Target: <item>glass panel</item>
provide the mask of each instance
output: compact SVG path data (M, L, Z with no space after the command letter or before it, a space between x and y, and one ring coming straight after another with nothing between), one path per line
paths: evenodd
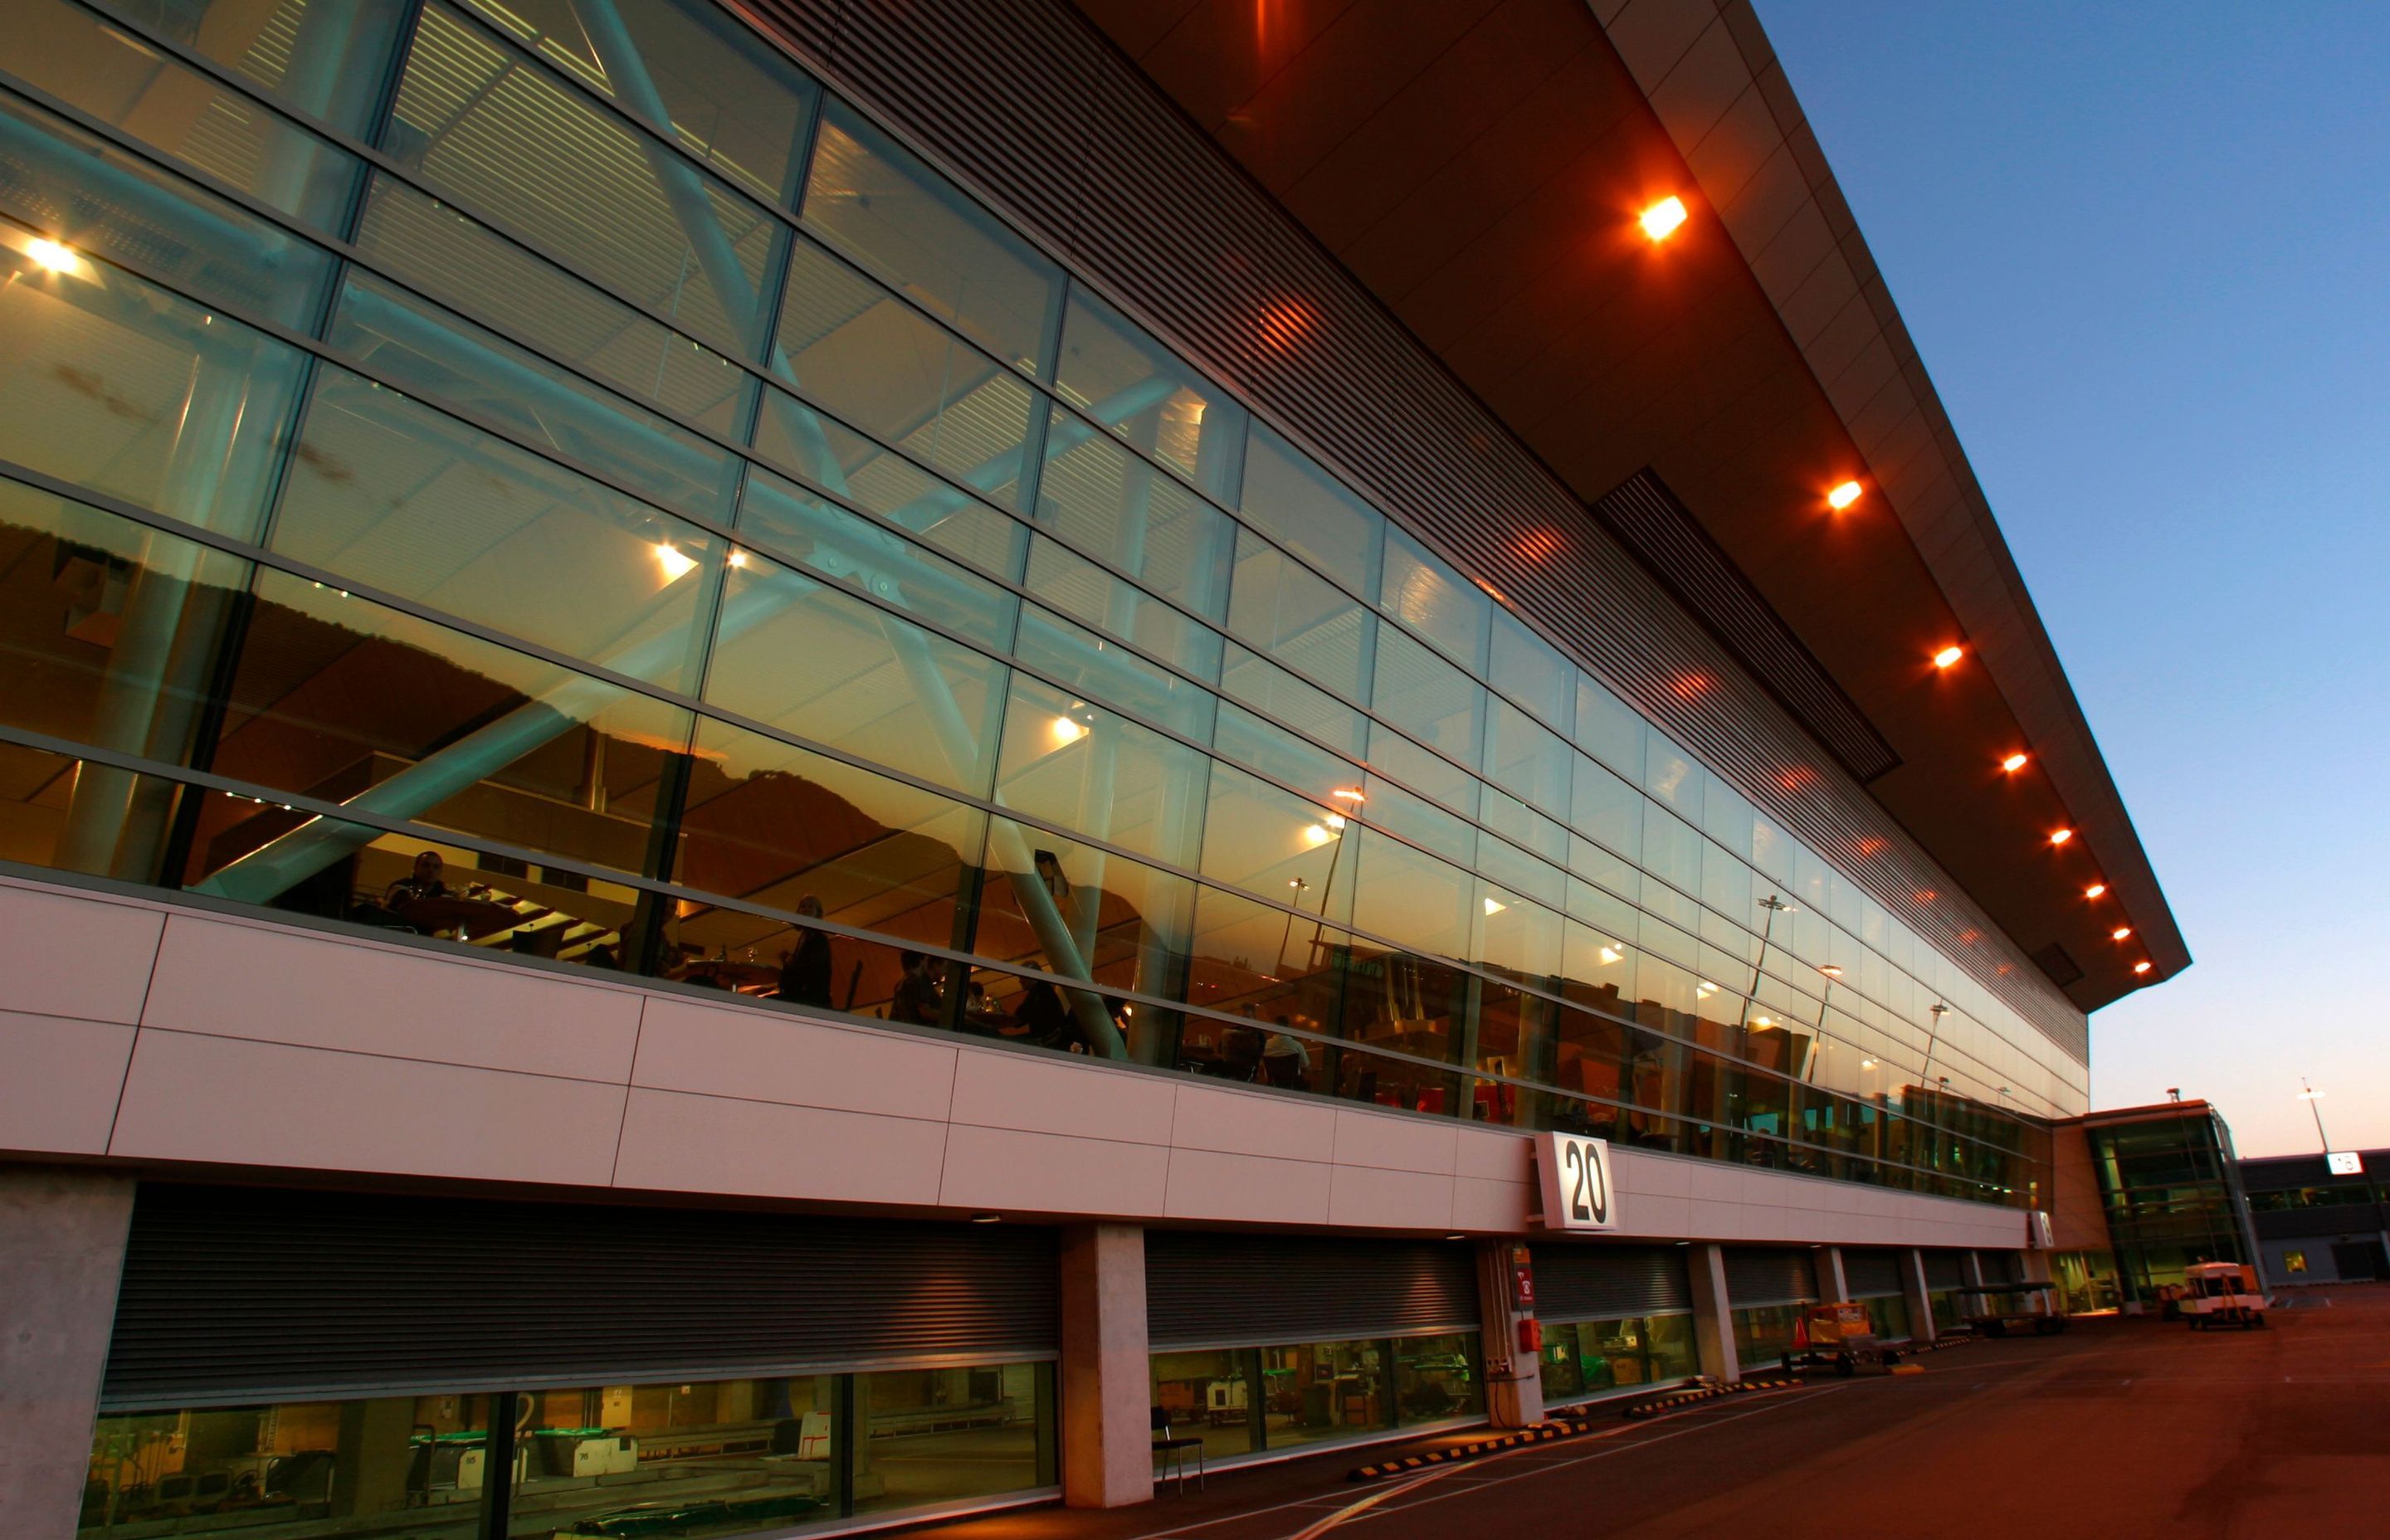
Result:
M1565 738L1573 729L1576 673L1557 650L1506 610L1495 608L1488 680L1497 690L1523 705Z
M1575 736L1577 746L1634 784L1640 784L1645 765L1645 741L1649 729L1645 720L1588 674L1579 674Z
M792 250L777 340L789 366L784 378L848 423L978 493L1018 507L1023 449L1036 396L1013 372L974 350L812 242L799 240ZM843 491L798 425L786 430L798 468L835 492Z
M1240 406L1083 289L1073 289L1062 338L1058 391L1143 453L1176 470L1217 499L1233 500L1240 481L1247 415Z
M1342 813L1304 800L1223 764L1212 767L1201 868L1204 876L1338 921L1350 918L1355 857L1347 853L1352 828Z
M1308 735L1356 761L1366 756L1369 727L1368 720L1359 712L1263 658L1231 642L1226 646L1221 679L1222 692L1276 722L1300 722ZM1238 712L1244 721L1258 721L1251 713ZM1347 771L1352 779L1358 779L1358 771ZM1227 740L1219 739L1222 749L1227 751Z
M1386 525L1383 518L1274 432L1256 424L1250 436L1241 509L1244 520L1292 551L1354 593L1366 597L1377 594Z
M310 326L318 313L332 263L328 254L251 213L151 165L27 102L0 95L0 132L8 143L0 159L0 207L35 229L68 236L82 251L135 262L202 299L230 303L291 327ZM23 249L24 238L12 231L10 256Z
M1459 670L1398 631L1383 631L1378 648L1372 704L1381 719L1465 767L1478 764L1485 690Z
M1163 1413L1167 1437L1200 1437L1206 1461L1253 1452L1251 1393L1246 1367L1250 1354L1246 1349L1207 1352L1154 1354L1150 1360L1153 1406Z
M1060 271L834 96L825 106L803 206L804 220L919 305L951 324L989 352L1026 373L1043 375L1046 340L1061 298Z
M720 568L719 542L696 527L489 436L341 369L322 368L270 542L276 551L646 680L680 689L693 688L701 659L696 623Z
M403 1529L411 1540L476 1540L486 1449L486 1396L454 1394L109 1414L97 1418L77 1534L80 1537L249 1534L263 1522L294 1540Z
M942 626L991 651L1002 651L1012 643L1018 602L1015 595L850 510L813 495L796 484L757 468L750 472L736 528L759 551L805 567L809 575L829 579L914 612L936 617Z
M1047 462L1039 486L1037 520L1060 538L1126 572L1139 584L1213 622L1223 618L1235 526L1227 515L1139 458L1055 407L1046 447Z
M1478 1332L1396 1339L1393 1344L1396 1372L1396 1399L1399 1420L1407 1423L1484 1415L1485 1388L1474 1367Z
M741 433L741 405L752 387L752 378L724 356L443 203L378 172L369 186L355 240L361 251L379 267L459 312L532 343L551 358L734 440Z
M854 1376L856 1515L956 1503L1051 1484L1056 1438L1052 1364L1011 1364L900 1370Z
M1797 1303L1734 1309L1730 1314L1739 1363L1743 1365L1746 1372L1772 1365L1789 1353L1801 1308Z
M1370 612L1279 551L1240 530L1228 621L1230 631L1299 673L1351 700L1368 699L1376 622Z
M1567 817L1570 812L1571 783L1576 757L1563 740L1505 699L1496 697L1490 699L1485 766L1487 776L1527 802L1556 817Z
M182 0L170 6L152 0L101 0L102 7L147 26L234 72L278 101L357 137L367 132L375 92L342 88L353 82L378 80L406 14L405 0L288 0L268 7L239 0Z
M1007 669L984 656L759 556L728 571L705 699L761 723L975 796L986 793L993 769L993 741Z
M328 337L329 343L405 391L495 422L518 441L544 446L660 505L726 521L738 463L728 451L560 370L545 359L451 317L377 279L353 274L345 286Z
M1348 1341L1262 1348L1266 1446L1273 1450L1351 1436L1393 1426L1394 1409L1386 1381L1385 1344L1377 1341Z
M1401 531L1389 531L1379 603L1385 612L1468 669L1481 674L1484 668L1491 599Z
M507 1534L514 1540L549 1540L550 1535L647 1534L660 1514L687 1516L662 1533L732 1535L776 1530L836 1516L836 1495L830 1460L836 1404L831 1376L602 1386L528 1392L517 1437L519 1458Z
M675 152L635 131L443 6L425 8L407 61L385 148L432 189L460 201L479 218L498 221L594 281L726 354L753 356L759 325L758 285L782 226Z
M1217 678L1223 644L1220 635L1099 566L1087 561L1043 536L1034 536L1026 584L1051 605L1086 624L1122 638L1182 671L1206 680ZM1201 717L1202 728L1186 727L1209 735L1208 712L1189 714L1189 722Z
M953 557L1006 581L1017 581L1028 533L1022 524L866 436L854 432L776 388L765 388L756 423L753 447L760 458L785 467L815 486L833 488L845 502L866 509ZM779 494L809 504L827 503L809 491L788 486Z
M20 0L9 9L10 41L6 68L18 77L177 160L319 229L333 229L353 186L360 162L279 114L254 105L228 87L135 41L94 15L61 0ZM369 53L387 43L392 2L384 0L373 9L328 6L301 39L313 56L298 58L309 75L306 94L320 109L342 93L341 80L323 55L355 45L362 69L375 70ZM223 43L234 43L244 27L256 36L254 9L224 3L215 7ZM177 6L184 26L199 24L188 6Z
M1199 751L1035 679L1015 674L1007 710L997 782L999 800L1021 813L1172 865L1191 867L1197 863L1209 759Z
M533 51L565 68L580 83L643 122L668 127L673 140L716 173L764 201L785 201L795 195L795 164L816 89L803 74L729 16L709 6L661 0L592 6L575 0L509 0L505 9L484 4L479 7Z
M996 961L1036 966L1059 975L1169 998L1179 998L1187 971L1196 887L1191 880L1040 829L998 818L992 820L985 882L974 946L979 955ZM1133 1049L1155 1049L1168 1024L1110 997L1063 986L1061 992L1077 1026L1073 1035L1082 1046L1098 1047L1104 1034L1099 1017L1107 1013Z
M35 244L38 237L8 225L0 234L0 332L9 342L0 353L0 456L131 503L241 538L254 538L300 375L301 355L262 335L87 257Z

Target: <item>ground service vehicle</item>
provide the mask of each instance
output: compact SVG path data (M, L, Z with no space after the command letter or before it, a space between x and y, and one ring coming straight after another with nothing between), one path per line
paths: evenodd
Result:
M1876 1343L1871 1318L1865 1305L1848 1302L1808 1303L1796 1322L1792 1347L1781 1356L1784 1369L1831 1367L1840 1377L1853 1376L1861 1364L1877 1364L1888 1368L1901 1360L1899 1350Z
M2199 1263L2186 1269L2186 1293L2178 1306L2194 1330L2204 1330L2226 1325L2263 1329L2267 1325L2265 1297L2257 1289L2253 1269L2239 1263Z
M2062 1331L2068 1322L2057 1307L2054 1283L2010 1283L1961 1289L1956 1291L1961 1320L1986 1337L2003 1337L2013 1331L2048 1335Z

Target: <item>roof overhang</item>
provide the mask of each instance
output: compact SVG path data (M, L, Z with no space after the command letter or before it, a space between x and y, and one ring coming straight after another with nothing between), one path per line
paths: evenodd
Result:
M1624 0L1264 6L1243 0L1079 0L1085 12L1611 527L1656 481L1705 538L1628 542L2001 928L2086 1011L2178 972L2191 960L2139 841L1987 504L1784 75L1745 0ZM1694 216L1664 243L1644 237L1634 215L1673 193ZM1703 608L1721 589L1696 569L1722 555L1746 596ZM1858 506L1836 515L1823 494L1846 478L1867 488ZM1962 665L1936 671L1930 656L1955 641L1969 651ZM1758 641L1789 634L1806 661ZM1998 762L2014 751L2032 757L2011 775ZM1871 732L1889 755L1853 751Z

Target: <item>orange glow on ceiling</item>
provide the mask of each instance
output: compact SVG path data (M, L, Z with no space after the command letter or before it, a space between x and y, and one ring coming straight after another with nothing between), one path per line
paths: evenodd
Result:
M1306 341L1317 325L1317 316L1310 307L1297 300L1282 300L1271 303L1265 308L1259 319L1259 329L1265 341L1278 352L1293 353Z

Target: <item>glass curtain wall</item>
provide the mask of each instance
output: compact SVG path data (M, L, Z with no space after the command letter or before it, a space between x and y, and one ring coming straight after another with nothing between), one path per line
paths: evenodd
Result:
M1149 1360L1154 1407L1174 1435L1201 1437L1209 1460L1369 1438L1400 1428L1479 1418L1484 1415L1484 1390L1477 1369L1477 1332L1301 1343L1155 1354Z
M2210 1110L2200 1108L2175 1114L2109 1125L2094 1123L2086 1129L2114 1249L2114 1285L2124 1301L2154 1302L2165 1286L2182 1284L2187 1266L2204 1261L2257 1262L2243 1215L2229 1135Z
M1057 1479L1053 1365L1021 1363L708 1381L615 1384L499 1393L457 1392L104 1415L97 1424L78 1534L89 1538L253 1534L289 1537L403 1534L411 1540L495 1540L483 1509L490 1482L509 1481L506 1537L735 1535L899 1511L932 1513L1052 1488ZM492 1418L507 1433L493 1466Z
M2047 1116L2081 1108L2084 1074L2004 1000L1807 850L1532 630L853 109L702 0L516 0L515 4L23 0L0 76L0 579L11 684L0 696L0 857L733 995L1514 1127L1574 1129L1644 1147L2024 1206L2043 1202Z
M1587 1321L1546 1323L1541 1366L1543 1390L1547 1405L1555 1405L1690 1380L1699 1373L1691 1314L1671 1313L1654 1315L1606 1318Z

